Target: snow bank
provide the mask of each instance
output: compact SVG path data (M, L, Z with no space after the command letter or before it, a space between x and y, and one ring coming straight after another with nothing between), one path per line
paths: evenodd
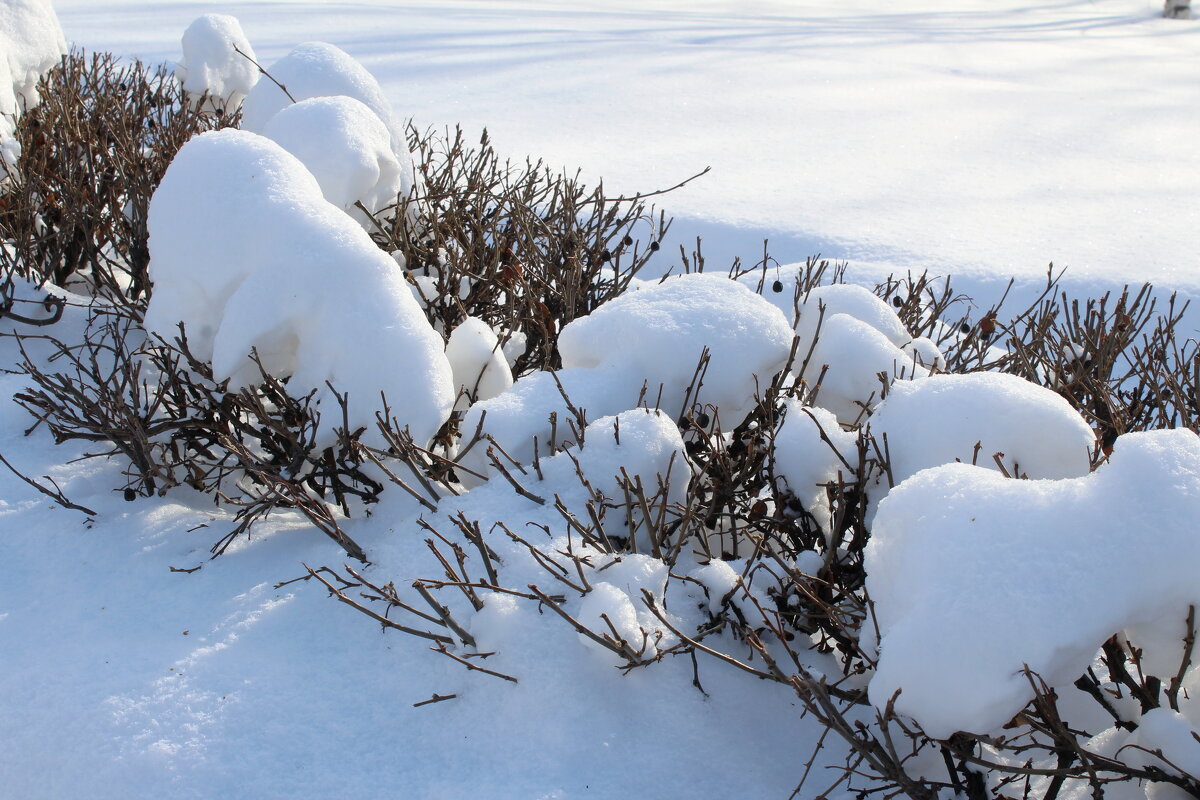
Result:
M934 375L920 380L896 382L870 419L870 431L878 438L887 437L893 480L898 484L921 470L956 461L997 469L993 455L1002 452L1004 466L1013 476L1026 475L1031 478L1058 479L1085 476L1090 471L1090 456L1095 444L1095 435L1085 420L1057 393L1011 374L983 373ZM976 459L975 444L981 444Z
M239 105L258 81L260 74L255 64L256 56L237 19L227 14L205 14L193 20L182 36L182 57L174 73L194 103L205 94L222 105L233 106Z
M692 401L716 405L727 428L741 420L751 407L756 390L762 389L785 364L793 336L790 327L778 310L736 282L717 275L692 274L673 278L622 295L563 327L559 343L564 369L556 374L572 403L592 417L617 413L635 406L645 386L644 403L675 414L680 411L703 350L708 347L710 359L700 392ZM510 391L470 408L460 429L470 437L483 419L483 431L493 436L513 457L523 462L532 457L534 436L545 447L554 432L548 418L553 411L558 417L556 441L570 440L569 411L552 374L537 373L518 380ZM485 458L477 449L464 455L464 464L478 471L487 471Z
M310 42L299 45L266 70L274 80L260 80L247 96L243 105L242 129L258 133L267 133L267 126L271 119L288 106L311 98L345 96L357 100L369 108L387 128L393 154L401 167L401 193L407 194L413 186L415 173L403 122L394 112L378 82L363 66L339 48L323 42ZM286 94L275 82L287 87ZM333 134L316 134L327 137Z
M292 377L289 387L296 396L315 390L323 412L322 437L326 441L340 420L326 381L350 397L350 425L371 429L382 391L401 425L408 425L417 443L427 443L448 416L454 400L451 372L440 337L430 328L394 261L375 246L360 226L323 198L319 185L301 163L269 139L245 131L225 130L195 137L180 150L150 202L150 275L155 287L144 322L148 330L169 340L178 335L177 325L184 322L193 354L211 360L217 380L229 378L233 387L256 383L259 374L247 355L254 347L271 375Z
M498 335L481 319L469 316L453 331L447 343L446 354L452 369L458 398L455 408L464 409L473 402L491 399L507 390L514 382L509 364L498 344Z
M355 204L361 203L369 213L375 214L396 203L398 195L408 192L404 179L406 168L394 153L390 132L376 114L362 102L347 96L309 98L282 109L265 124L263 133L299 159L316 178L326 199L350 214L371 231L373 224Z
M962 463L921 471L892 491L881 503L866 551L867 589L874 602L881 636L879 665L870 685L871 700L881 707L899 690L896 709L919 720L929 734L941 738L960 730L982 733L998 730L1032 697L1022 669L1026 665L1053 686L1071 682L1086 669L1104 639L1131 625L1163 618L1185 618L1187 605L1200 603L1194 568L1200 556L1194 521L1200 513L1200 438L1185 429L1129 434L1118 439L1112 459L1089 476L1060 480L1008 480L995 471Z

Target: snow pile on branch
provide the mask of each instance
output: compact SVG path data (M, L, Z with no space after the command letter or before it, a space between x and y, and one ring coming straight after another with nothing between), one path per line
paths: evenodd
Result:
M309 42L297 46L284 57L270 66L267 71L273 80L260 80L248 95L243 105L242 129L267 135L267 126L271 119L288 106L312 98L345 96L359 101L372 111L387 130L392 153L400 167L400 194L407 195L414 185L415 174L403 122L394 112L378 82L363 66L339 48L323 42ZM323 120L333 123L333 127L315 135L324 141L337 139L343 120L328 117L328 110ZM315 173L321 174L326 168L306 162ZM307 120L312 123L321 112L317 112ZM306 153L320 149L315 146L306 149Z
M36 106L40 101L36 88L38 81L45 72L57 64L69 50L56 14L49 0L1 0L0 5L0 149L8 163L15 163L19 150L12 138L16 119L24 109Z
M751 409L756 392L764 389L787 362L794 334L781 312L737 282L715 275L695 274L676 277L626 293L564 327L558 340L564 368L556 374L539 372L518 380L508 392L470 407L460 430L469 438L483 420L483 433L490 435L514 458L523 462L533 457L535 436L543 451L572 438L569 425L572 415L563 394L589 417L614 414L643 402L674 415L682 409L687 388L693 381L701 355L707 348L709 360L697 393L688 402L715 405L730 428ZM476 447L464 455L463 464L479 472L491 471L483 447ZM556 427L548 418L556 414Z
M446 348L446 354L452 367L457 396L456 409L464 409L474 402L490 399L499 395L513 385L513 379L510 367L499 344L497 335L482 319L468 316L450 335Z
M397 158L388 128L370 108L352 97L341 95L307 99L282 109L265 124L263 133L299 159L316 178L326 199L348 213L365 226L371 223L358 205L375 214L396 203L398 195L407 194L411 181L406 184L404 176L411 175L411 166L403 163Z
M832 413L819 407L805 407L796 398L786 398L785 403L785 417L774 439L774 473L786 482L787 489L814 518L824 532L830 533L832 510L825 485L839 481L839 473L844 481L851 482L858 465L857 434L843 430Z
M833 412L843 424L854 424L879 400L883 387L878 374L884 373L888 379L920 377L928 374L928 368L943 358L932 340L911 337L893 309L865 287L849 284L834 284L814 287L805 295L801 293L800 275L804 265L779 267L777 280L763 290L763 296L793 322L798 342L798 369L807 355L808 362L802 376L811 384L822 383L814 404ZM758 288L763 276L750 273L739 279L746 286Z
M209 101L231 106L240 104L260 78L255 54L236 17L224 14L205 14L193 20L182 36L182 57L175 70L175 75L194 103L207 94Z
M373 419L384 392L393 414L419 444L426 444L449 415L455 394L441 340L424 317L394 261L375 246L363 229L324 198L316 181L299 161L266 137L229 129L197 136L180 150L155 194L150 207L150 275L155 288L145 319L146 329L170 341L178 336L178 324L183 322L192 352L201 359L211 359L216 379L230 378L233 387L256 384L259 372L247 356L254 348L268 374L291 378L289 389L298 397L315 390L322 413L321 434L327 439L342 422L327 382L349 396L349 426L374 430Z
M997 454L1010 476L1043 479L1077 478L1088 474L1096 436L1085 420L1057 393L1011 374L981 373L947 374L893 383L886 399L876 409L869 422L871 431L880 441L886 436L892 478L897 485L921 470L957 461L997 470Z
M882 708L898 690L896 711L915 717L932 737L943 738L961 730L983 733L998 730L1034 696L1023 670L1026 666L1052 686L1071 682L1086 669L1104 640L1127 627L1166 618L1184 619L1189 604L1200 604L1200 588L1194 576L1200 552L1194 521L1200 513L1200 438L1184 429L1128 434L1118 439L1111 460L1086 477L1061 480L1013 480L986 468L954 463L918 473L892 491L880 505L866 550L867 589L875 605L881 639L878 668L870 686L871 701Z

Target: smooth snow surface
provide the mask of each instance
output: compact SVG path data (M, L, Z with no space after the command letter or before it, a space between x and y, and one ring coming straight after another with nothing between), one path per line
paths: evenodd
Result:
M394 418L424 446L448 417L454 398L451 370L440 337L427 322L394 260L376 247L362 228L322 196L320 185L297 159L269 139L250 132L228 129L195 137L180 150L151 201L149 220L153 295L144 321L148 330L168 340L176 339L182 321L193 354L212 363L216 380L231 379L233 387L256 384L261 376L249 356L253 348L269 375L292 378L288 388L299 397L314 391L322 412L321 437L327 442L343 420L327 381L348 397L350 428L366 427L371 438L382 392Z
M880 504L866 551L867 589L874 603L881 639L878 669L870 685L871 701L882 706L900 689L896 710L915 717L929 734L942 739L961 729L982 734L998 731L1033 695L1022 669L1026 666L1052 686L1071 682L1086 670L1097 650L1109 636L1142 622L1178 618L1181 633L1189 604L1200 604L1195 568L1200 552L1194 522L1200 512L1200 438L1188 430L1128 434L1118 439L1111 460L1086 477L1053 481L1008 479L995 470L955 463L919 472L895 488Z
M746 3L723 0L542 0L536 3L430 0L400 4L374 0L336 7L321 2L265 3L244 0L221 4L220 11L238 16L266 65L315 35L343 49L377 75L387 97L422 129L461 122L470 136L486 126L499 151L519 159L528 153L604 181L611 194L667 187L711 164L711 174L662 201L681 220L675 231L690 249L702 234L712 269L723 268L717 253L737 253L752 265L769 235L774 256L785 263L815 254L935 272L1040 279L1051 260L1084 286L1151 280L1166 288L1200 289L1194 242L1200 223L1200 150L1188 146L1200 125L1200 81L1196 81L1199 21L1163 20L1158 0L1031 3L1020 0L920 0L882 5L876 0L756 0ZM154 25L146 25L144 4L133 0L58 0L56 6L72 41L164 61L177 59L178 35L197 13L194 4L158 4Z
M192 22L184 32L181 40L182 56L174 73L190 96L197 97L206 94L215 101L232 106L239 105L258 80L260 74L256 63L256 56L237 19L226 14L204 14Z

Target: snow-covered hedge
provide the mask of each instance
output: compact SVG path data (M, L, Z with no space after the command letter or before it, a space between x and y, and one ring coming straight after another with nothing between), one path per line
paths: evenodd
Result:
M1176 339L1179 314L1158 315L1149 289L1074 305L1054 291L1015 315L997 306L968 317L951 289L924 275L857 287L823 261L642 280L668 225L637 200L613 200L532 162L514 169L481 140L410 134L368 72L330 44L302 44L254 80L252 49L232 17L206 16L186 31L177 78L164 73L95 113L149 121L170 136L131 140L98 153L101 172L136 151L158 153L142 177L50 202L49 182L80 164L38 153L69 111L117 76L111 61L71 59L46 79L66 88L17 121L14 136L27 144L4 190L5 317L47 332L23 353L28 385L16 398L59 440L84 439L125 464L127 500L186 486L237 508L236 527L213 547L218 554L266 514L295 510L363 563L398 549L396 539L358 544L351 535L364 505L387 497L395 538L426 531L428 553L399 585L376 568L311 568L307 575L345 603L474 671L516 682L551 624L561 626L575 655L560 662L650 671L684 655L698 692L709 667L769 681L840 740L846 763L835 787L865 795L1058 796L1119 790L1148 797L1200 792L1194 574L1200 559L1189 524L1200 495L1199 347ZM115 221L105 229L71 227L73 250L33 234L95 219ZM82 151L51 137L58 156ZM61 490L32 482L63 504Z

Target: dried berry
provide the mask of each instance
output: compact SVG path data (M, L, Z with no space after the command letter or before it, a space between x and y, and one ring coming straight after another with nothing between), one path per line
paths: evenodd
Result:
M697 425L702 428L707 428L709 425L711 420L707 413L701 412L695 419Z
M783 291L783 285L781 281L777 279L773 282L772 287L772 292L779 293Z
M899 296L895 296L892 301L893 305L898 308L903 305L903 301Z
M965 322L961 324L960 329L963 334L969 334L971 330L971 326Z
M660 248L660 244L657 242L650 242L649 249L653 252L657 252Z
M130 488L126 488L124 491L124 497L125 501L130 502L136 500L137 495L134 489Z
M623 240L623 244L627 247L633 245L634 241L630 235L626 235Z

